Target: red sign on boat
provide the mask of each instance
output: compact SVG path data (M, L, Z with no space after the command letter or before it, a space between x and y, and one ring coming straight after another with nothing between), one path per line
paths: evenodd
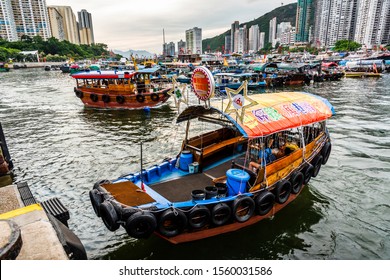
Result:
M215 83L214 79L210 70L203 66L199 67L197 67L193 72L191 80L191 84L196 96L201 100L205 101L213 97L215 89Z

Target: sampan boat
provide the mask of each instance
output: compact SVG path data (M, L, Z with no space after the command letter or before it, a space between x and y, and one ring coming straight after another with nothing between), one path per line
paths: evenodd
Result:
M170 96L168 93L173 87L166 83L159 83L153 82L151 76L157 72L159 68L146 68L135 72L119 71L87 71L74 74L72 76L76 81L77 86L74 89L75 94L83 102L86 107L99 108L126 109L140 109L148 107L155 107L161 105L167 101Z
M91 202L97 216L101 218L109 230L116 231L121 225L133 238L146 238L153 233L175 244L202 239L237 230L258 222L275 214L298 196L306 183L320 171L321 166L327 162L331 151L330 137L326 125L326 120L334 114L333 108L328 101L318 96L301 92L285 92L281 93L250 95L253 105L242 112L243 116L238 116L236 110L231 110L226 100L213 102L210 107L190 106L178 116L177 122L187 122L185 139L177 156L166 160L135 173L125 175L113 180L103 180L96 183L90 193ZM202 132L195 135L190 134L192 130Z

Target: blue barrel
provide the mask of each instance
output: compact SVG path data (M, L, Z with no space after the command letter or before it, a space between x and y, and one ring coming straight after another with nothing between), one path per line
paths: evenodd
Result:
M183 150L180 156L179 164L179 168L184 171L189 171L189 163L190 165L193 161L193 156L191 152L187 150Z
M229 169L226 173L227 179L228 191L228 195L237 195L238 193L242 193L246 192L246 188L248 180L250 179L250 175L246 172L244 170L236 169Z

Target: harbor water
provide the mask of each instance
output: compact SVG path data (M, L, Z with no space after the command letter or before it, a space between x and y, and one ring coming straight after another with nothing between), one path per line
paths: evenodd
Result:
M177 156L185 128L174 123L177 112L172 99L158 109L131 111L86 109L73 92L75 81L69 76L58 71L45 71L41 69L22 69L0 74L0 118L15 168L15 182L27 182L36 199L40 201L57 196L70 212L69 226L82 241L90 259L284 259L369 259L377 260L390 258L390 74L385 74L379 79L348 79L283 90L303 90L327 98L335 108L336 115L327 122L333 145L329 161L321 170L319 176L313 178L297 199L272 218L236 232L185 244L173 245L155 236L145 240L137 240L129 237L123 228L115 232L108 231L100 218L96 217L91 206L88 193L96 181L103 179L113 179L125 173L140 170L140 142L143 143L143 166L153 165L167 157Z

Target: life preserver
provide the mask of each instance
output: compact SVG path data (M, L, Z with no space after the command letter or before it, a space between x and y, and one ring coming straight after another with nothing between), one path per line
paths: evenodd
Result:
M302 172L296 172L295 174L294 172L290 179L290 182L292 187L291 192L294 194L298 194L301 189L303 185L304 181L304 176Z
M273 207L275 200L275 195L272 193L268 191L262 191L259 195L255 197L255 201L256 211L257 214L263 216L261 215L266 215Z
M91 191L90 189L89 195L93 209L95 213L99 218L100 216L100 206L103 201L102 197L98 190L96 189L92 189Z
M210 218L210 211L206 206L202 205L197 205L199 206L196 206L189 212L188 217L188 222L191 227L196 229L204 227L209 222Z
M291 191L291 184L289 181L285 180L282 180L278 182L276 187L275 190L275 200L280 204L281 204L285 203L288 199L290 195Z
M120 95L119 95L117 96L116 97L116 102L120 104L122 104L126 101L125 100L124 96Z
M150 236L155 230L157 227L157 222L156 218L152 213L148 212L136 212L127 219L125 224L124 226L126 231L129 235L130 236L136 238L146 238Z
M82 99L80 98L83 98L84 95L82 91L78 90L76 90L75 94L78 98Z
M102 96L102 101L105 103L109 103L111 99L109 95L106 94Z
M226 223L230 219L231 215L231 208L225 203L218 203L212 208L211 213L211 220L214 225L219 226L220 226Z
M99 211L102 219L105 225L110 231L114 231L118 229L120 225L118 222L118 215L115 210L114 206L109 202L107 201L103 201L105 202L102 202L99 208Z
M139 95L136 95L136 99L139 103L143 103L145 100L145 96L141 94L137 94Z
M181 211L177 209L173 210L174 209L166 209L161 215L159 219L158 225L158 229L161 234L168 237L172 237L177 235L182 232L187 224L187 218L185 214Z
M152 93L151 96L151 100L155 102L159 101L159 95L156 93Z
M309 164L303 169L304 179L304 184L308 184L308 183L310 180L312 176L314 168L311 164Z
M331 143L329 142L327 142L324 146L321 151L321 155L323 156L322 164L326 164L329 158L331 151Z
M98 95L96 94L90 94L90 98L93 102L97 102L98 100Z
M320 170L323 160L323 159L322 155L318 155L316 159L315 157L315 160L313 160L312 164L314 167L314 168L313 172L312 177L316 177L318 174Z
M255 204L254 200L250 197L246 196L242 196L236 198L233 203L233 215L236 221L240 222L244 222L250 219L250 218L253 214L255 210Z

